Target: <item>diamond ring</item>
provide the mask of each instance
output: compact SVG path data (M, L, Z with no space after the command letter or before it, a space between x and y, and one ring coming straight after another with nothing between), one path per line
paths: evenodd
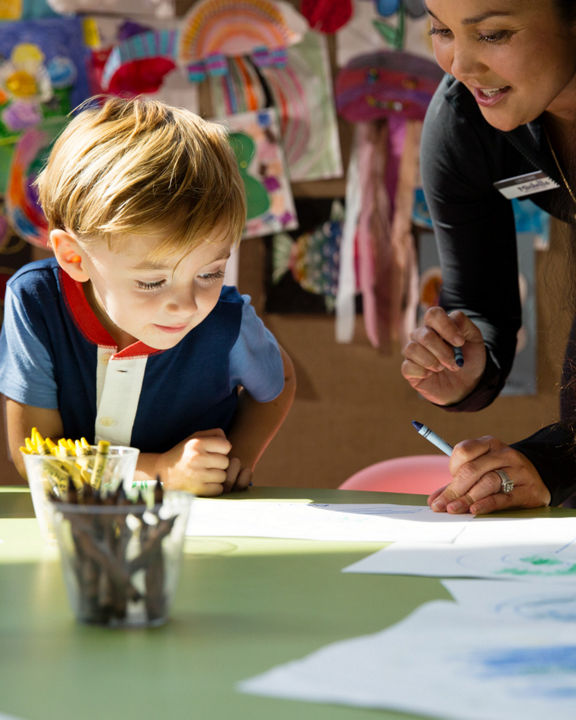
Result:
M495 470L496 474L500 477L501 482L501 486L500 491L506 494L511 493L514 488L514 482L512 481L504 470Z

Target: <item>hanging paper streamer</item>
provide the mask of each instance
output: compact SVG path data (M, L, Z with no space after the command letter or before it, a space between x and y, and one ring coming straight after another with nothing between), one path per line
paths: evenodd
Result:
M159 30L137 34L116 45L109 54L102 73L102 85L103 89L113 94L134 96L142 93L154 93L158 91L166 75L176 68L177 32L174 30Z
M30 129L23 134L18 143L13 154L9 180L6 196L6 211L9 222L14 232L31 244L41 247L46 247L48 240L48 225L43 212L38 204L35 190L32 184L35 178L40 164L39 160L42 153L49 145L51 140L47 132L36 129Z
M221 57L249 55L254 51L270 50L282 50L299 41L307 28L305 20L286 3L272 2L265 0L200 0L192 8L183 20L179 39L178 56L179 62L189 67L193 79L202 79L209 70L206 66L214 63L213 57L221 65Z
M274 109L267 109L252 113L246 113L230 116L223 121L228 127L231 133L230 139L237 158L241 174L245 183L248 206L248 217L244 233L244 237L255 237L298 228L294 204L281 145L277 118Z

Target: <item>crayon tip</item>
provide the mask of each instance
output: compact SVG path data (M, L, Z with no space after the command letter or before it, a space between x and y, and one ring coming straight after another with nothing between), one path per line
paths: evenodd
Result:
M413 420L412 423L412 425L416 428L414 429L420 430L423 426L423 424L417 421Z
M455 362L458 367L462 367L464 364L464 359L463 352L461 348L462 347L454 347L454 354Z

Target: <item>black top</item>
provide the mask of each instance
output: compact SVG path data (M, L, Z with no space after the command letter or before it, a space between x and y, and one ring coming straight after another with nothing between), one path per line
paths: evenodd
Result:
M442 267L441 305L447 310L460 309L479 327L485 340L487 352L486 369L476 389L461 402L444 408L451 411L474 411L489 405L500 392L511 369L516 347L516 336L521 324L521 307L519 295L516 235L512 205L493 185L497 181L541 169L559 184L561 188L529 195L532 201L550 214L567 222L573 222L574 203L565 188L549 148L539 119L509 132L498 131L485 121L471 93L451 76L445 76L431 102L424 123L421 151L421 168L424 191L432 219ZM558 504L576 489L576 453L571 426L576 417L576 406L563 382L562 422L514 445L534 463L552 493L552 504ZM573 326L565 368L571 363L576 365L576 330Z

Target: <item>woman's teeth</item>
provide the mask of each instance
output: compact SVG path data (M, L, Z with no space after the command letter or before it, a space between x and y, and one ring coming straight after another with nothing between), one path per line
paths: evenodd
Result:
M502 88L494 88L490 89L480 89L480 93L485 96L488 97L492 97L502 91Z

